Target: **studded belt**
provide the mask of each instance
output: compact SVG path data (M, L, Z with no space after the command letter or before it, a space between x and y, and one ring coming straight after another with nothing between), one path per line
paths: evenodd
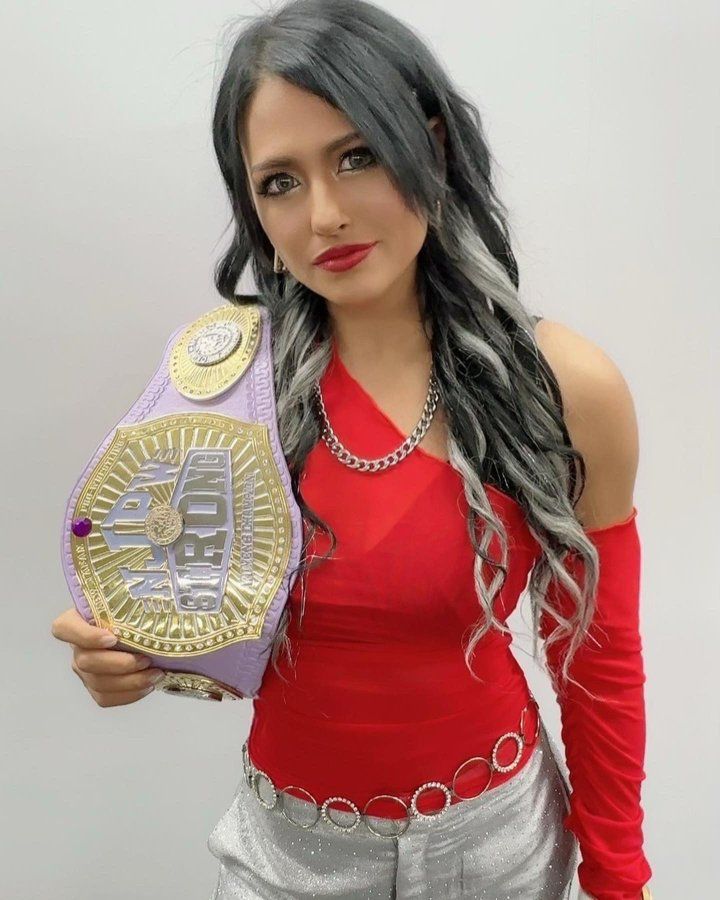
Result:
M297 785L287 785L279 790L268 774L254 765L250 759L247 740L242 746L242 758L245 781L259 803L267 809L279 808L287 820L299 828L312 829L321 818L340 832L351 833L362 821L371 833L379 837L395 838L406 831L413 819L418 821L436 819L445 813L454 799L459 801L477 799L489 788L495 772L504 773L514 770L518 766L526 746L533 746L537 740L541 725L538 703L531 695L528 703L521 712L518 730L504 733L495 742L488 758L481 756L470 757L458 766L449 785L436 781L426 781L413 792L401 795L379 794L371 798L361 810L351 799L340 796L330 796L321 803L307 790ZM479 792L471 796L461 796L455 788L460 774L472 763L484 764L488 772L487 781ZM395 802L402 811L398 818L393 817L390 821L396 824L397 830L387 833L376 830L369 821L373 817L369 810L372 804L381 799ZM305 796L314 812L309 822L301 822L291 817L285 805L285 797L297 797L289 792L292 788ZM444 804L437 812L425 813L418 808L418 801L423 792L439 789L445 796ZM329 810L330 803L345 804L354 815L353 821L348 825L342 825L332 819ZM507 764L500 764L498 757L501 749L506 742L514 742L516 750L514 759ZM525 720L531 705L536 709L536 727L531 738L525 737ZM260 792L264 784L272 798L264 799Z

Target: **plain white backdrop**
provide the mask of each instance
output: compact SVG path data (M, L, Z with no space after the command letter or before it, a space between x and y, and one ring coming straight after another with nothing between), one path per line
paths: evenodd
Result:
M0 896L29 900L206 899L215 883L216 861L206 849L207 835L226 808L241 777L239 750L250 726L250 702L214 704L157 694L127 708L99 709L70 669L70 648L50 637L51 621L71 603L60 565L60 526L68 494L91 453L145 387L172 330L222 302L212 286L212 267L228 239L229 208L212 150L210 115L223 29L236 15L266 9L265 2L114 2L5 2L0 13L2 126L2 419L4 660ZM565 323L597 342L618 363L633 391L640 424L641 459L635 500L643 549L642 612L648 722L644 832L656 898L710 897L718 888L720 718L715 684L719 630L718 548L718 335L719 221L718 144L720 7L714 1L608 0L384 1L382 5L411 24L435 47L458 84L478 103L496 159L500 194L510 209L523 297L531 310ZM557 709L549 683L529 658L529 639L519 636L515 648L553 734L559 739ZM528 598L509 624L527 634Z

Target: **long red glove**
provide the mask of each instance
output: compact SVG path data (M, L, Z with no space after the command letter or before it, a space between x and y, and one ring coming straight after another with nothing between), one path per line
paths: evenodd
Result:
M645 678L639 623L641 546L636 524L637 510L636 506L625 521L585 532L598 550L600 569L596 609L589 636L577 652L569 668L570 675L597 697L595 701L568 680L557 694L561 715L561 731L571 787L570 810L563 823L578 838L582 859L577 875L583 890L598 900L639 900L643 888L653 873L643 851L641 783L645 778L644 764L646 733L644 693ZM564 638L546 649L547 662L557 687L568 639ZM552 582L547 597L566 618L575 606L565 587ZM570 554L565 561L566 569L581 586L582 560ZM558 623L546 611L540 617L540 635L544 640Z

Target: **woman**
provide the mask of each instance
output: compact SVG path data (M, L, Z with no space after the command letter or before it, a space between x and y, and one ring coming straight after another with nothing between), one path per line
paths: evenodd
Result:
M431 52L411 30L371 3L354 0L296 0L250 22L236 38L219 85L214 116L214 144L234 213L234 241L215 272L218 291L235 303L237 281L250 260L261 303L271 310L279 432L308 531L303 566L285 609L243 753L243 776L234 799L209 836L208 847L221 863L214 898L568 898L576 866L584 897L618 900L645 897L650 868L642 849L640 790L645 742L642 657L638 626L640 549L633 496L638 450L633 400L618 368L596 345L558 323L532 317L521 302L505 212L492 184L490 155L476 108L460 94ZM569 781L513 654L507 620L526 585L532 602L535 656L540 637L561 708ZM114 687L95 650L77 671L97 698Z

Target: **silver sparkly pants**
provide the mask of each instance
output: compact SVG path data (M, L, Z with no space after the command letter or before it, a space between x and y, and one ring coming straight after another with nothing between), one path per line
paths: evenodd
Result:
M514 777L478 797L451 805L437 821L412 819L408 829L396 838L378 837L362 824L345 835L320 818L313 829L302 829L288 822L278 806L269 810L261 806L243 776L232 803L214 827L207 841L208 850L220 861L217 883L210 900L290 900L297 898L345 898L349 900L455 900L459 898L485 900L569 900L579 854L576 837L561 824L568 809L569 785L559 753L543 724L532 757ZM287 814L297 821L308 821L309 801L283 794ZM341 825L352 825L354 813L334 809L331 817ZM387 820L370 817L374 830L388 832Z

